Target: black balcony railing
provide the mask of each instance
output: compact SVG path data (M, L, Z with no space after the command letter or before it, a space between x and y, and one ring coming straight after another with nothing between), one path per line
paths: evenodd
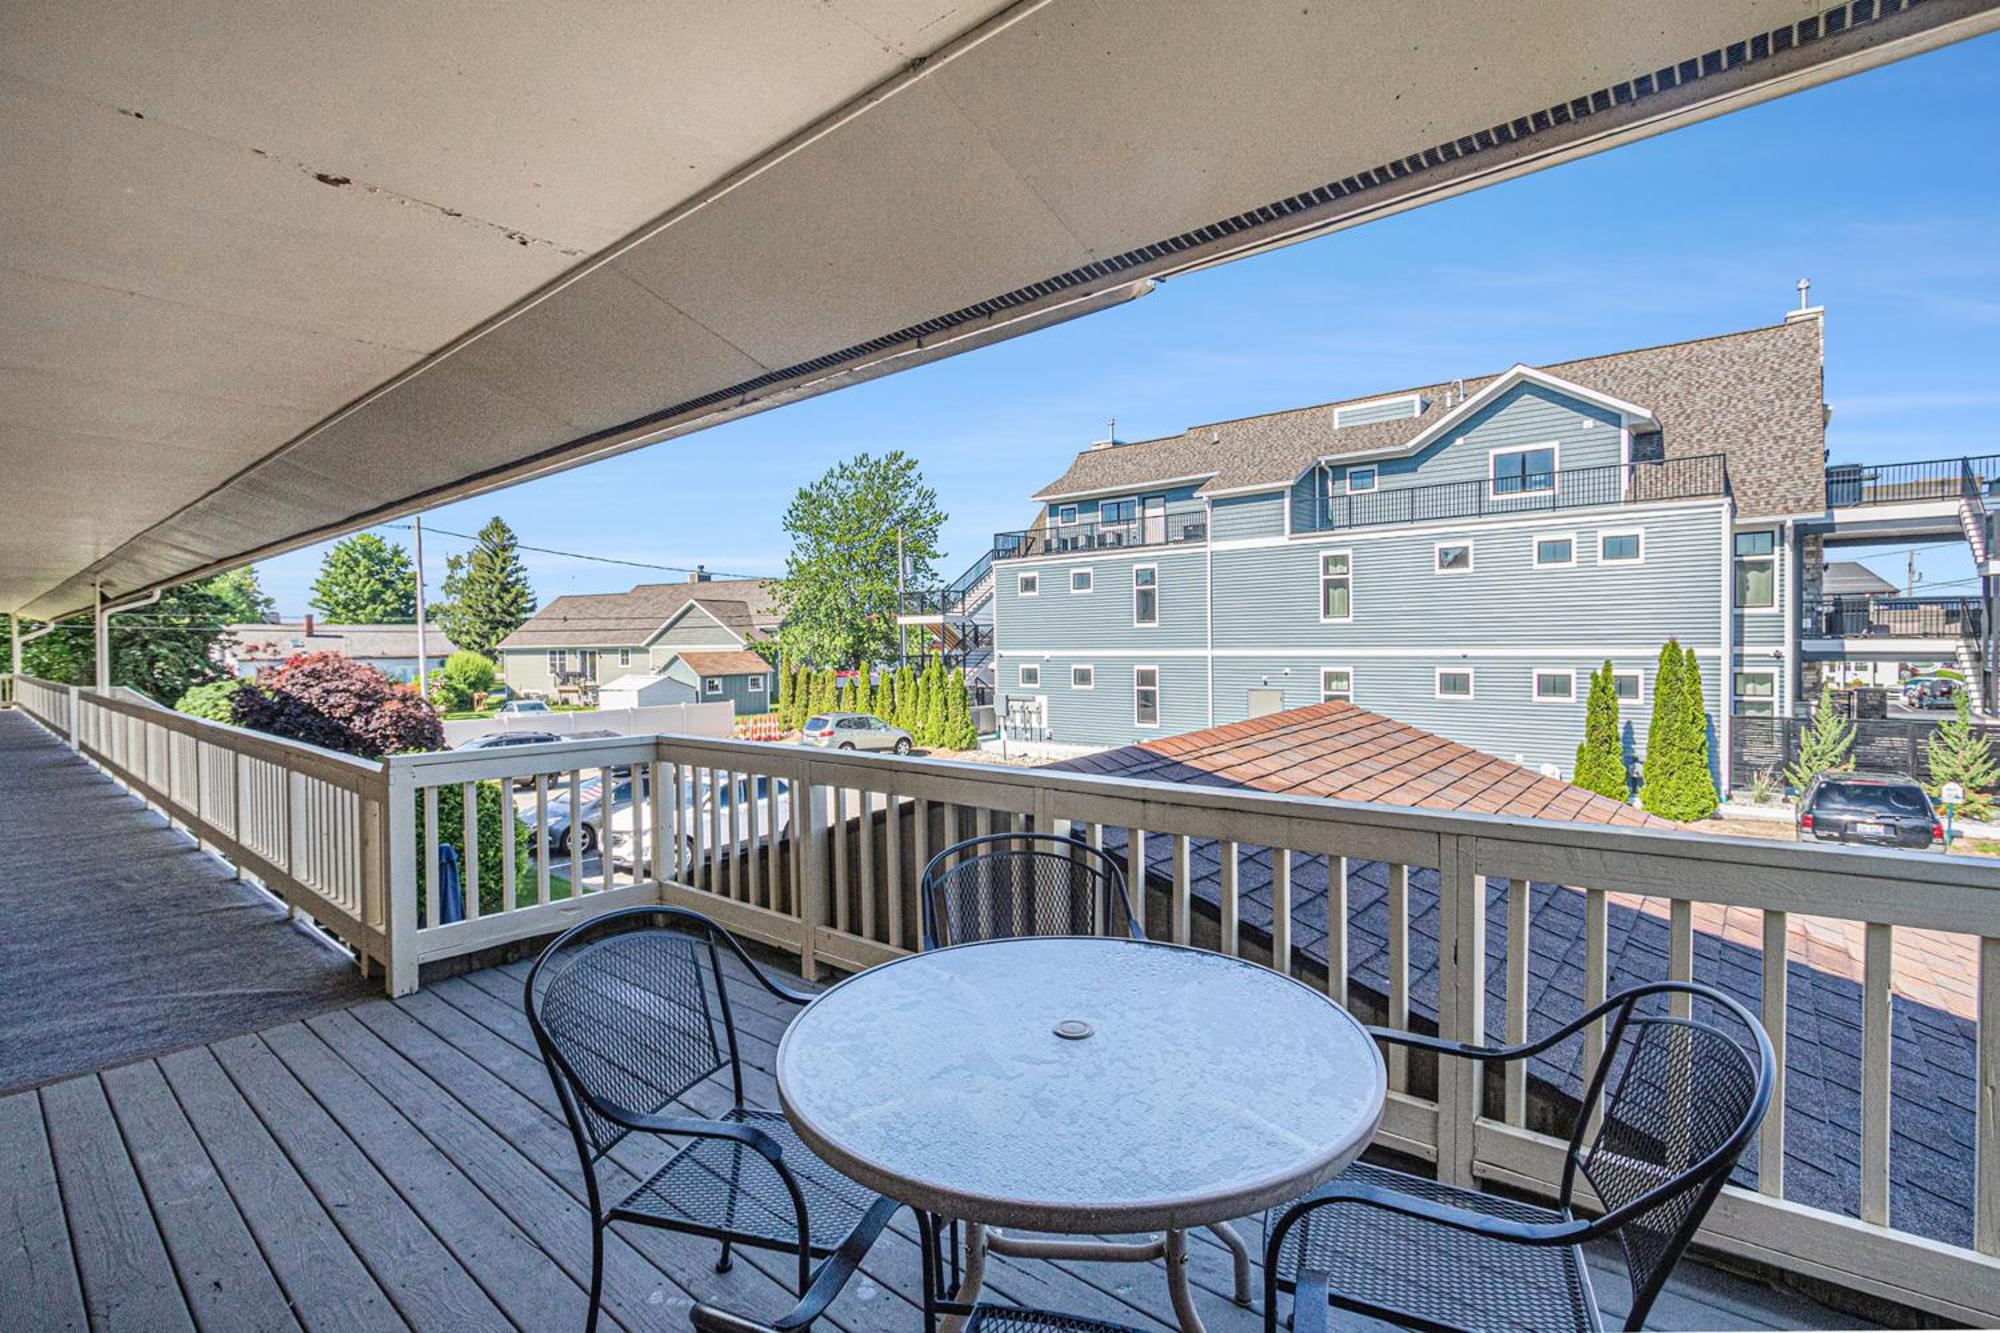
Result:
M1826 470L1827 504L1834 508L1893 503L1960 499L1970 488L1976 495L2000 499L2000 454L1881 464L1842 463L1829 465Z
M906 590L902 596L901 613L910 616L966 617L976 611L980 602L988 591L993 555L989 553L984 555L953 583L941 589Z
M1205 506L1184 506L1118 523L1090 521L1051 525L1026 531L995 533L992 555L995 560L1016 559L1042 555L1201 543L1208 539L1208 512Z
M1878 638L1979 639L1982 635L1983 614L1980 601L1975 598L1891 596L1847 594L1821 597L1808 611L1807 637L1825 638Z
M1557 470L1503 478L1485 478L1320 497L1313 529L1317 531L1467 518L1722 495L1728 482L1723 454L1711 454L1632 464Z

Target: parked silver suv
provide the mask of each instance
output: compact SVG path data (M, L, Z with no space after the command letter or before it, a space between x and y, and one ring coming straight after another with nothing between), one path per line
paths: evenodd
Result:
M848 713L828 713L810 717L802 730L804 743L825 748L864 751L889 751L901 755L910 753L913 742L909 733L871 715Z

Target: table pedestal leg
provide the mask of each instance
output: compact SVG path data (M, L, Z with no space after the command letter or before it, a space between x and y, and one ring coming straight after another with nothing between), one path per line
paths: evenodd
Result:
M1230 1250L1233 1259L1234 1279L1234 1302L1240 1306L1249 1307L1253 1300L1251 1257L1247 1246L1229 1222L1208 1225L1207 1230Z
M1186 1234L1183 1230L1169 1230L1165 1237L1165 1261L1169 1291L1174 1311L1183 1333L1205 1333L1205 1327L1195 1306L1189 1286Z

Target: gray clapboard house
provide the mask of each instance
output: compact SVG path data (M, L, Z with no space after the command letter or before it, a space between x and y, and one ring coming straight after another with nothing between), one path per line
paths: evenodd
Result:
M686 674L676 659L683 653L736 654L774 634L779 620L773 587L763 579L718 580L699 569L684 583L641 584L624 593L567 595L554 599L498 645L504 676L511 689L531 695L594 694L599 686L632 675ZM760 712L767 708L752 695L769 696L776 674L757 682L736 669L723 689L712 690L700 678L687 681L707 697L725 696L738 700L739 711Z
M1733 717L1789 715L1816 691L1823 663L1890 653L1955 657L1990 698L1991 521L1984 508L2000 459L1954 459L1880 466L1826 464L1822 312L1803 308L1774 326L1196 427L1171 437L1088 447L1040 493L1033 526L994 539L996 688L1007 717L1043 728L1056 743L1123 744L1341 698L1489 752L1570 773L1591 669L1612 661L1635 754L1648 722L1657 654L1670 637L1698 655L1717 760L1729 753ZM1845 543L1918 535L1963 537L1982 577L1979 595L1891 606L1874 592L1830 594L1821 585L1828 552Z

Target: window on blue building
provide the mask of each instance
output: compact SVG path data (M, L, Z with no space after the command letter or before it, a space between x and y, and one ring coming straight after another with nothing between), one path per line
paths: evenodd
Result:
M1492 456L1492 495L1503 496L1553 491L1556 485L1557 448L1553 445L1494 452Z

